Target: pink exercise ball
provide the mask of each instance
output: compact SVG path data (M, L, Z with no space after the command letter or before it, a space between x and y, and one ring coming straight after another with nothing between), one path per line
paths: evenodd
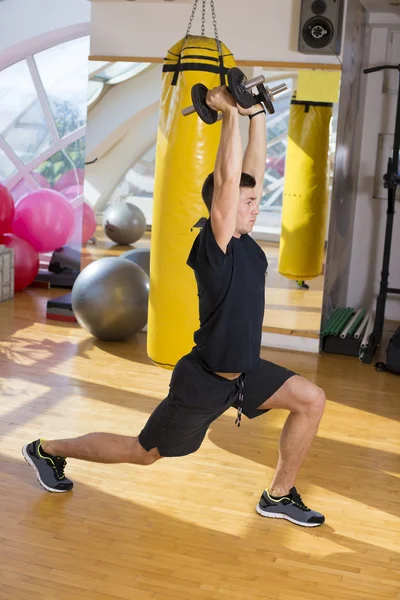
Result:
M82 235L82 244L86 244L93 236L95 232L97 226L95 213L93 209L89 204L83 203L83 212Z
M80 168L75 169L77 170L72 170L68 171L61 176L54 185L54 189L58 191L62 191L62 190L71 186L78 185L83 185L84 179L84 169Z
M13 234L6 234L0 238L0 244L4 244L8 248L12 248L14 251L14 289L16 292L22 290L33 282L39 270L39 258L37 253L33 247L25 240Z
M75 221L73 209L62 194L50 189L41 189L29 193L20 200L16 207L14 221L12 227L13 233L29 242L37 252L50 252L65 245L73 233Z
M65 197L69 201L74 199L82 195L83 195L83 185L72 185L61 190L61 192Z
M75 228L71 240L76 244L86 244L93 236L95 232L97 224L96 221L96 217L92 207L83 202L74 208L75 222Z
M4 185L0 184L0 235L7 233L11 231L12 224L14 217L14 212L15 212L13 199L9 191Z
M34 191L35 187L31 187L26 181L25 179L21 179L13 188L11 192L15 202L16 203L24 196L28 193ZM39 173L32 174L34 178L41 188L51 188L50 184L44 176Z

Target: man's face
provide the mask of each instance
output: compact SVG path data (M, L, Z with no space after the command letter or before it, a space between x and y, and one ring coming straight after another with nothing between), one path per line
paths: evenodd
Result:
M236 233L241 235L246 234L251 232L255 224L256 219L259 213L258 203L258 199L254 188L240 188L240 196L236 221Z

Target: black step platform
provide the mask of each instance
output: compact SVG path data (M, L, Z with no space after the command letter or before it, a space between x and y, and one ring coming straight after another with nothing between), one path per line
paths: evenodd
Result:
M47 301L46 316L47 319L54 320L70 322L75 322L77 321L74 315L72 307L71 298L71 293L67 294Z

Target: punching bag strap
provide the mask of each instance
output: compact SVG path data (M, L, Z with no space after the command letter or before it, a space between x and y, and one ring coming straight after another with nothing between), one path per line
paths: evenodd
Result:
M177 85L179 73L181 72L181 52L180 54L177 63L174 67L174 73L171 84L173 86ZM185 38L188 38L193 22L199 0L195 0L192 11L189 21L186 33ZM204 36L205 30L205 4L206 0L202 0L202 20L201 35Z
M217 23L215 9L214 0L210 0L214 32L218 54L220 81L221 86L226 84L226 78L227 70L224 66L224 61L222 53L222 49L218 34ZM192 26L197 7L199 0L195 0L189 22L185 38L188 37ZM201 30L201 36L205 37L205 20L206 0L202 0ZM181 70L181 56L179 56L172 82L172 85L177 85L178 75Z
M296 97L296 93L294 93L291 101L291 105L299 105L304 106L304 112L307 113L309 112L311 106L322 107L329 107L333 108L333 103L323 102L308 101L302 100L297 100Z
M219 57L220 69L220 76L221 86L225 85L226 81L225 76L226 70L224 67L224 63L221 44L219 39L217 27L216 13L215 12L214 0L210 0L214 30L214 34L216 42Z

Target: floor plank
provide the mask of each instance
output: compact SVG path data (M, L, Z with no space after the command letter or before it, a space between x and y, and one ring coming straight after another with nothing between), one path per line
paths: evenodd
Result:
M279 410L235 428L235 412L230 410L211 426L202 448L194 455L161 461L149 469L126 465L111 466L68 460L68 473L75 482L74 492L61 495L44 493L21 455L21 445L38 437L76 436L96 429L131 435L138 433L167 390L171 372L156 367L147 358L145 333L125 343L107 343L96 340L76 325L45 321L46 300L60 291L31 289L0 305L0 497L0 599L25 600L34 596L40 600L226 600L231 599L256 600L267 597L278 600L396 600L400 598L399 554L400 496L399 492L400 408L399 378L344 356L306 354L263 349L263 357L295 370L324 388L329 401L317 438L298 477L298 487L307 503L327 514L324 527L308 531L282 521L263 519L254 512L259 495L272 477L277 458L277 445L285 414Z

